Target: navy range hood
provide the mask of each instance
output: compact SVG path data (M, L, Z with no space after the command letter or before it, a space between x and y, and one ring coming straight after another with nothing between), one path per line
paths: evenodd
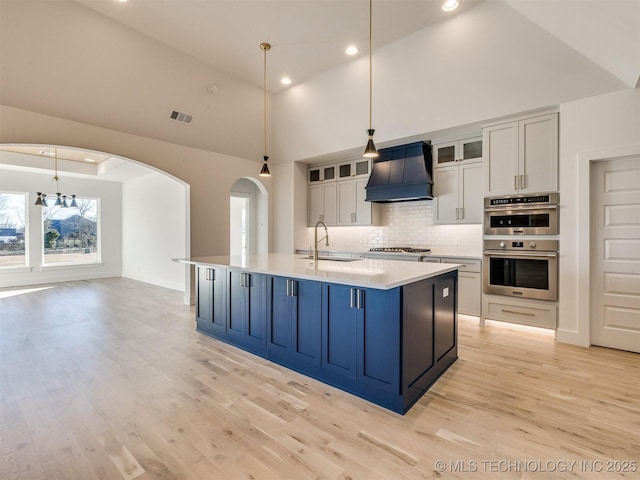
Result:
M366 188L366 201L382 203L433 199L432 159L431 146L421 141L404 145L382 149L378 151L379 156L374 161L369 179Z

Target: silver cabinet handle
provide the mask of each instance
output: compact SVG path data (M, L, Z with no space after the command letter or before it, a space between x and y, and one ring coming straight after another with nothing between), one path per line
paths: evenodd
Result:
M525 316L535 317L535 314L533 313L525 312L521 312L513 310L502 309L502 312L507 313L520 315Z
M518 187L518 175L515 175L514 178L514 189L516 190L520 189Z
M350 291L350 308L354 308L354 291L357 289L351 288Z
M286 281L286 295L287 297L290 296L290 281L288 278Z
M363 308L364 304L364 290L358 289L357 292L357 304L356 308L359 309Z
M245 281L245 273L241 273L240 284L241 287L245 287L246 286Z
M460 216L459 220L463 220L464 218L464 208L462 208L464 207L460 208Z
M296 297L297 295L297 281L295 280L291 280L291 295L292 297Z
M520 189L524 189L525 187L524 175L520 175L519 178L520 176Z

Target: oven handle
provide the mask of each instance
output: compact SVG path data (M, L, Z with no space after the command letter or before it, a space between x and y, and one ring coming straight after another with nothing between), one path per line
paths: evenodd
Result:
M532 257L553 258L557 258L558 254L557 252L515 252L493 251L484 251L482 256L493 257Z
M498 207L485 207L484 210L486 212L503 212L514 211L533 210L537 210L543 212L549 210L557 210L558 206L557 205L533 206L526 206L508 205L510 206Z

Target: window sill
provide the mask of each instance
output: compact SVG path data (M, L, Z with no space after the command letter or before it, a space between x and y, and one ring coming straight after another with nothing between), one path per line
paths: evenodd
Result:
M51 271L55 270L72 269L80 269L99 268L103 268L105 264L98 262L92 263L85 263L81 264L75 263L67 263L51 264L47 264L40 266L40 271L45 271L49 270Z
M20 265L22 266L6 266L0 267L0 273L4 274L11 273L11 274L16 273L16 274L21 273L29 273L33 271L33 267L24 266Z

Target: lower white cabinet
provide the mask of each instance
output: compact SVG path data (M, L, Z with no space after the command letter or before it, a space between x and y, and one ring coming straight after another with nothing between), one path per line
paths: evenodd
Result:
M434 169L435 209L434 224L481 224L483 220L483 184L482 180L483 170L482 161L477 161Z
M551 329L555 329L557 324L557 303L540 300L529 300L489 294L483 294L483 308L482 323L486 319L502 321L506 322Z
M482 293L482 289L481 260L449 257L440 257L441 263L453 263L461 265L458 270L458 312L462 314L476 316L481 316L482 310L482 303L481 299Z

